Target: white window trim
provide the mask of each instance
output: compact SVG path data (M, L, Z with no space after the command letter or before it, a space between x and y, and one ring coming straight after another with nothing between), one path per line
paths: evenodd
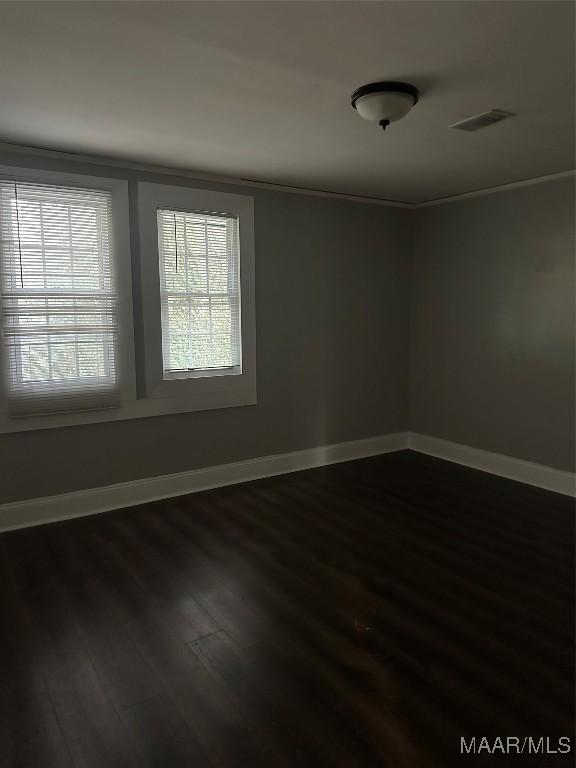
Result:
M195 392L172 390L172 396L136 398L134 326L132 293L128 182L123 180L0 165L0 178L110 190L113 196L113 212L120 322L119 354L120 358L122 404L118 407L71 413L59 413L12 418L5 414L2 395L0 391L0 434L32 431L105 422L114 422L173 414L257 404L256 381L255 278L253 198L185 187L167 187L163 185L139 183L140 254L142 275L142 301L144 313L144 345L148 346L148 336L151 320L148 316L147 291L154 290L153 297L159 306L159 270L156 228L156 208L173 206L169 195L166 205L152 204L152 216L145 220L147 206L142 207L141 188L145 186L155 190L172 189L177 197L190 200L189 193L199 193L200 207L228 208L236 202L241 220L240 263L241 277L243 374L239 375L165 382L170 385L192 382L208 382L209 386L195 388ZM161 332L158 350L162 367Z
M118 294L118 317L119 323L118 356L119 389L122 401L133 401L136 394L132 297L129 216L128 181L122 180L8 166L0 166L0 179L6 180L104 190L112 193L112 219L114 244L116 279ZM71 413L10 417L6 413L7 399L0 390L0 433L23 431L41 428L85 423L89 420L102 420L94 417L120 408Z
M138 186L138 205L141 269L141 282L144 334L144 362L146 397L156 400L180 401L185 410L200 410L256 404L255 264L254 253L254 206L252 197L193 188L140 182ZM157 217L158 209L224 213L236 216L239 220L242 371L231 375L218 374L184 378L163 378L162 341Z

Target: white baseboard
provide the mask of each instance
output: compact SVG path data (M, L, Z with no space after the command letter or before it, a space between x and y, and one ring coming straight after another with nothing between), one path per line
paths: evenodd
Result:
M484 450L422 434L408 432L408 447L413 450L446 460L510 479L566 495L575 496L575 477L574 473Z
M407 447L407 433L395 433L353 441L263 457L174 474L155 477L47 497L19 501L0 505L0 531L5 531L80 517L157 500L286 473L397 451Z
M216 466L46 497L13 502L0 505L0 532L64 520L224 486L297 471L396 451L407 448L466 466L567 495L574 495L574 474L538 464L416 433L402 432L292 452L262 457Z

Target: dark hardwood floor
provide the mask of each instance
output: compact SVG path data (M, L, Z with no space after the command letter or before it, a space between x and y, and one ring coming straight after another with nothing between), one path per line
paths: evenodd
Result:
M0 765L41 768L157 766L163 768L282 768L306 766L338 768L408 768L572 764L573 756L461 755L460 736L573 736L574 512L571 499L406 451L226 488L0 536Z

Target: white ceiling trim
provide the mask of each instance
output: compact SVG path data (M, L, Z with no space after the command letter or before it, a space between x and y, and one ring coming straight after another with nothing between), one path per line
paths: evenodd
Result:
M159 165L121 160L104 156L67 152L4 142L0 142L0 150L8 151L42 157L95 165L114 167L129 170L173 176L195 180L239 186L245 186L306 195L335 198L376 205L405 208L414 208L413 204L407 202L388 200L369 196L357 195L298 187L242 178L230 177Z
M421 208L444 204L468 198L482 196L533 185L541 183L549 182L564 178L574 177L576 174L576 170L567 170L569 171L560 172L527 179L472 191L435 199L421 203L415 204L413 208Z
M518 181L435 199L419 203L413 203L384 199L376 197L349 194L303 187L298 187L251 179L230 177L159 165L129 161L97 155L74 153L0 141L0 151L5 151L75 162L178 177L194 180L240 186L246 186L296 194L339 199L368 204L408 209L416 209L455 202L464 199L486 195L576 176L576 170L572 170L530 178Z
M268 189L285 192L290 192L305 195L336 198L341 199L368 204L411 209L415 207L413 203L391 200L365 195L354 195L311 188L278 184L271 182L258 181L242 178L236 181L232 181L229 183L240 183L255 187Z

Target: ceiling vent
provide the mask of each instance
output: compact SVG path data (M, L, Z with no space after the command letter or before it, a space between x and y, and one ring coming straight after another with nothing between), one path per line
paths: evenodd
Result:
M483 129L491 125L502 121L508 118L515 116L515 113L494 109L487 112L467 118L451 125L449 127L459 130L471 132Z

